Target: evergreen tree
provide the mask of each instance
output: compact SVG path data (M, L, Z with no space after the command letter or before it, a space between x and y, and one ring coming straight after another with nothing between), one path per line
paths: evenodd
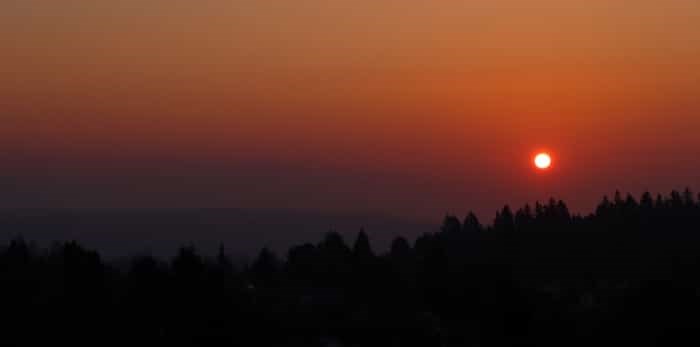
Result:
M479 232L483 230L483 227L479 221L477 217L473 212L469 212L466 217L462 226L462 230L465 232Z
M371 248L369 239L367 235L363 229L359 232L353 247L353 256L357 259L366 259L373 258L374 254Z
M443 224L441 227L441 232L448 234L451 234L459 232L462 228L461 221L460 223L459 219L454 216L450 215L446 215L444 219Z

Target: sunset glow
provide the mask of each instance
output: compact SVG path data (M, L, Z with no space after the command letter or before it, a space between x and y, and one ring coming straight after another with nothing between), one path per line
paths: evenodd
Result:
M0 76L0 108L2 148L1 205L6 207L145 206L251 206L343 211L358 209L429 218L446 210L459 211L476 205L485 215L504 201L533 201L554 193L570 202L574 210L589 207L613 187L625 191L667 191L679 184L695 184L700 166L700 103L700 1L676 0L623 1L619 0L522 0L445 2L369 0L349 1L192 1L138 0L110 1L76 0L68 1L24 0L0 4ZM535 186L532 144L555 147L556 176Z

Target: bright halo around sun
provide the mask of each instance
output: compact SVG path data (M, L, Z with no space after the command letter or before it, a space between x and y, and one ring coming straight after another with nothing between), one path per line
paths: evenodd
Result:
M540 153L535 156L534 161L535 166L539 169L544 170L550 168L552 164L552 160L551 156L547 153Z

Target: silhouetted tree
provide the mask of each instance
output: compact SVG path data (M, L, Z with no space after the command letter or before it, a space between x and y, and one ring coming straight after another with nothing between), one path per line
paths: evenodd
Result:
M369 239L363 228L359 233L353 247L353 256L357 259L365 260L373 258L374 254L371 248Z
M463 225L462 225L464 233L465 232L479 232L483 230L483 227L479 221L477 217L473 212L469 212L464 221Z
M178 277L185 281L195 281L201 278L204 272L204 263L202 258L197 253L193 246L180 248L177 255L172 262L172 268L176 277Z
M355 346L544 346L613 344L643 346L697 344L700 279L700 206L690 189L654 197L647 191L639 199L616 192L612 202L606 196L589 216L572 215L564 201L552 199L513 211L507 206L498 211L492 226L482 226L472 212L461 222L451 215L445 218L439 232L422 234L412 246L406 238L395 237L387 254L374 254L369 235L362 229L350 248L338 232L328 232L318 244L307 243L289 248L286 259L281 259L264 247L249 266L233 263L222 246L211 257L198 254L192 246L180 248L170 261L149 256L132 257L127 261L105 262L98 253L75 242L56 242L44 250L17 237L0 248L0 297L5 298L2 345L91 344L124 345L135 342L148 345L209 346L231 345L252 346L322 346L332 343Z
M652 196L649 192L644 192L640 200L640 206L646 211L647 211L651 210L654 206L654 202Z
M443 224L441 228L441 232L446 233L455 233L459 232L462 228L461 221L460 223L459 219L454 216L450 215L446 215L444 219Z
M655 207L658 209L662 209L666 207L666 203L661 194L658 194L655 203Z
M531 208L528 204L523 208L518 210L515 215L514 222L517 229L521 231L528 231L532 228L535 221L535 217L533 216Z
M391 251L390 255L394 258L406 258L410 256L411 252L411 247L406 239L402 237L398 237L393 240L391 247Z
M695 206L695 202L693 194L690 188L686 188L683 193L683 203L687 208L691 208Z
M500 212L497 212L496 217L494 221L494 229L500 232L511 233L515 231L515 227L514 216L509 206L506 205Z
M262 287L269 287L279 285L279 273L281 269L281 262L274 253L267 248L263 248L260 252L257 258L251 267L251 272L256 285Z

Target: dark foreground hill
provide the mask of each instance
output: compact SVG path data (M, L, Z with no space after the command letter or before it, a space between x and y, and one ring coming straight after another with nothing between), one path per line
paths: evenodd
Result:
M234 265L223 248L216 257L203 257L195 248L183 247L168 262L149 256L132 257L127 269L117 269L99 255L74 242L55 244L48 248L35 247L21 239L12 241L0 251L0 296L3 300L0 345L116 345L235 346L640 346L697 345L700 305L700 204L690 192L673 192L669 197L650 196L605 198L592 216L573 216L563 202L554 200L514 211L505 206L490 226L483 225L472 213L463 219L447 215L439 232L422 234L413 242L397 236L387 252L376 253L367 234L361 231L351 239L330 231L318 243L299 243L281 255L264 248L249 265Z

